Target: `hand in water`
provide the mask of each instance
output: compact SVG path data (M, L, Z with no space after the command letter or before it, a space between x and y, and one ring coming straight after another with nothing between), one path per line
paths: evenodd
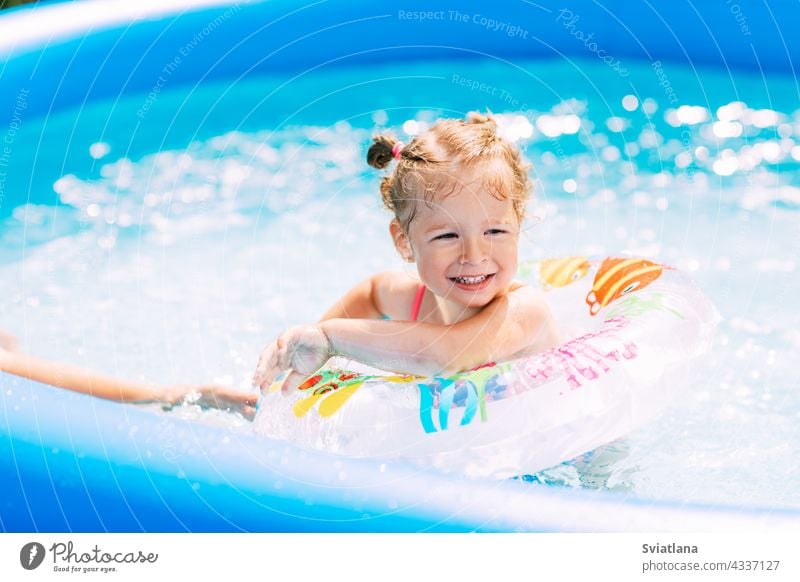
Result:
M282 390L284 394L293 391L309 376L323 366L332 355L330 343L324 332L317 325L302 325L287 329L273 342L267 345L262 352L253 379L253 385L259 387L261 391L266 392L281 372L289 372L288 377L283 381Z
M241 413L245 418L252 419L255 414L255 405L259 394L242 390L234 387L221 385L177 385L167 388L163 396L163 400L173 406L183 403L190 404L196 404L204 408L215 408L228 411Z

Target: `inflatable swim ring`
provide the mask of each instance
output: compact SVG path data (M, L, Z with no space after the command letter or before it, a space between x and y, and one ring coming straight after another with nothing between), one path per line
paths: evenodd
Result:
M287 398L275 392L263 396L254 425L261 434L288 439L302 446L349 456L410 460L420 465L477 476L506 477L536 472L611 442L652 419L686 386L691 362L704 356L719 317L714 307L687 277L674 268L640 258L610 258L567 257L522 264L519 276L543 289L566 340L562 345L537 355L506 362L491 363L453 376L427 378L389 373L336 357L301 385L295 395Z

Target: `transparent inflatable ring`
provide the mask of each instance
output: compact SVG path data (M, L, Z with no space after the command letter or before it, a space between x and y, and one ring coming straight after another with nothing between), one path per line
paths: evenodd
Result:
M447 377L420 377L390 373L335 357L302 384L293 396L286 397L276 393L263 396L255 422L258 433L288 439L298 445L348 456L410 461L419 465L476 476L506 477L534 473L609 443L656 417L690 381L690 372L707 353L719 317L715 308L690 279L674 268L640 258L607 258L569 257L542 260L521 265L519 278L542 289L566 340L562 345L537 355L505 362L491 363Z

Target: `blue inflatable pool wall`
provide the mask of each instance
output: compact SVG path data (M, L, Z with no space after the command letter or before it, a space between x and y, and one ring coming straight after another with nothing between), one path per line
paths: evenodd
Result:
M766 5L753 2L624 2L607 6L587 0L576 0L563 4L513 2L443 1L390 3L333 1L303 5L287 0L248 3L206 0L201 2L133 3L88 1L12 11L3 15L0 49L4 62L0 112L9 119L18 91L27 89L28 114L43 115L99 99L114 98L124 92L149 92L166 63L186 51L188 38L192 55L170 73L170 84L197 83L205 79L233 79L266 73L311 74L315 69L391 61L411 62L429 58L469 59L487 56L500 59L527 57L562 59L591 57L591 39L601 42L606 55L622 60L675 62L693 67L712 66L724 70L777 71L794 74L794 60L800 52L800 39L787 32L789 23L797 22L798 8L788 1ZM224 25L224 34L210 34L213 29Z
M554 490L512 482L470 481L398 464L379 464L303 451L295 447L50 388L0 374L0 529L7 531L551 531L740 530L797 528L798 513L634 501L595 492ZM585 23L610 56L649 63L659 60L728 70L773 71L793 75L800 39L785 32L800 16L798 3L714 2L625 2L607 6L588 0L574 0L557 6L522 2L487 3L470 1L330 2L302 5L284 0L242 3L219 0L130 3L116 0L95 0L16 9L0 15L1 84L0 113L8 126L23 93L27 120L96 101L149 92L166 64L195 39L189 57L170 73L170 84L193 84L266 74L309 75L322 68L429 59L588 58L591 40L575 33ZM0 200L4 212L26 200ZM224 23L226 34L209 34Z

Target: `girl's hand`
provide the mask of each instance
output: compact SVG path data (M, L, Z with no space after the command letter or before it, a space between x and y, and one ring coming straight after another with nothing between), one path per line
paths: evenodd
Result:
M203 408L213 407L222 410L241 413L246 419L252 419L255 414L255 404L258 398L257 394L233 387L221 385L177 385L166 388L155 398L173 406L183 403L196 404Z
M289 371L289 376L283 381L282 390L284 394L294 390L309 376L323 366L328 359L332 356L330 343L327 337L320 327L316 325L303 325L293 327L286 330L273 342L267 345L262 352L253 379L253 385L259 387L262 392L266 391L281 372Z

